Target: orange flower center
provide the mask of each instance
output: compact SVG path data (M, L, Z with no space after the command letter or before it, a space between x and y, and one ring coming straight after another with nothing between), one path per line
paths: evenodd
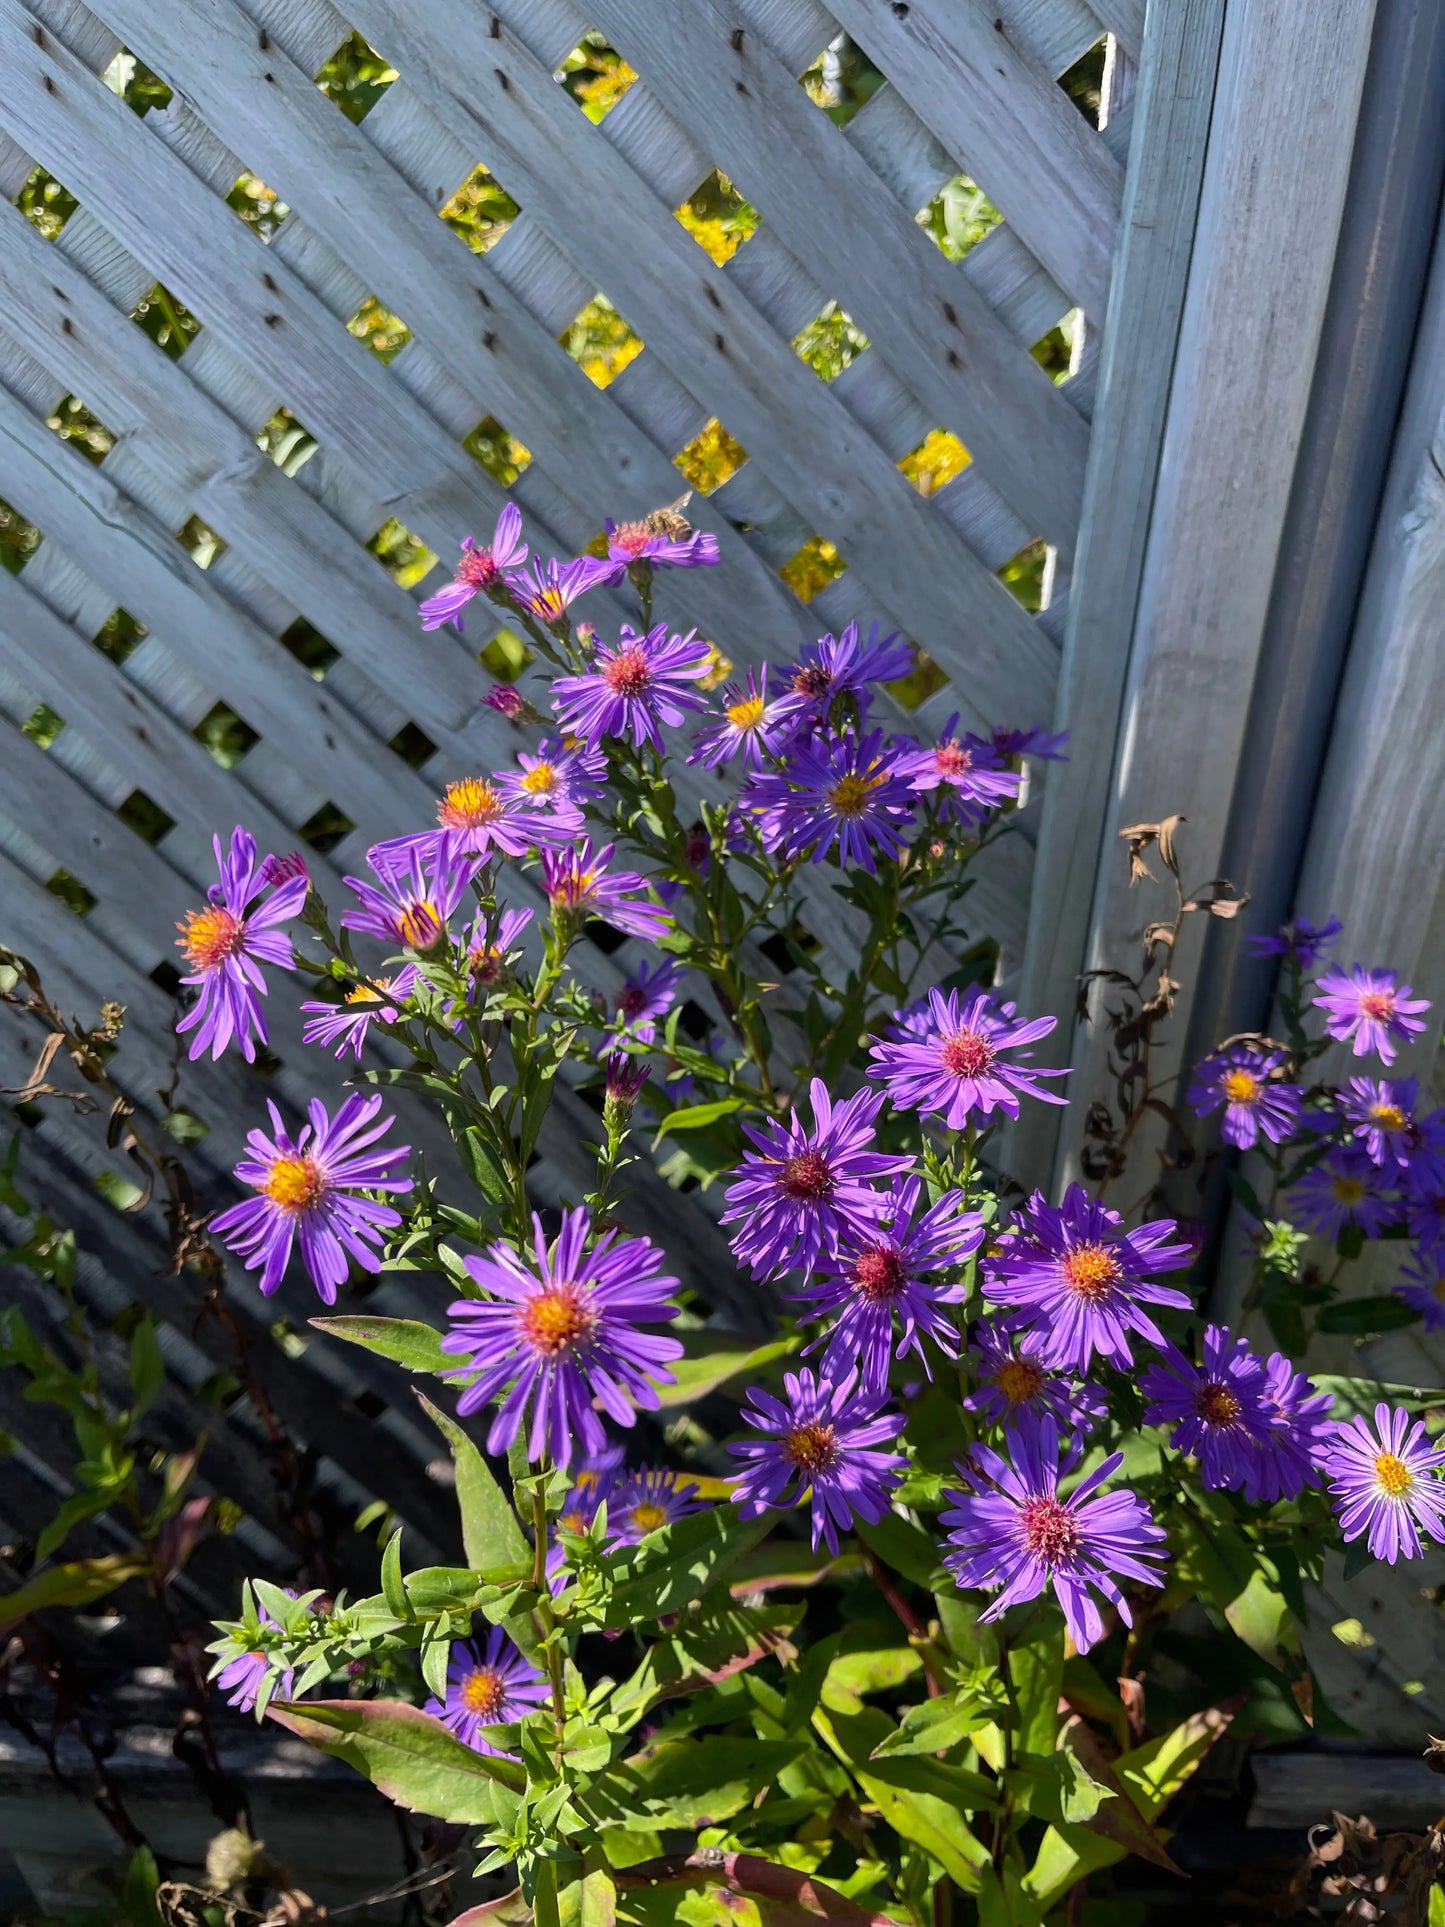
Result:
M1196 1397L1196 1408L1201 1419L1208 1425L1222 1427L1231 1425L1239 1418L1242 1408L1241 1402L1231 1389L1220 1381L1210 1381L1200 1389Z
M260 1191L283 1211L299 1213L314 1207L326 1191L326 1177L318 1162L308 1155L278 1156L272 1162L266 1179Z
M1031 1359L1017 1358L1008 1361L999 1368L992 1381L996 1388L1013 1404L1021 1404L1035 1396L1044 1382L1046 1375L1044 1368Z
M779 1181L781 1188L788 1196L801 1201L818 1202L830 1196L834 1188L835 1180L825 1155L821 1151L811 1150L788 1159L782 1164Z
M1098 1303L1108 1298L1122 1278L1122 1271L1116 1258L1108 1248L1097 1242L1087 1242L1072 1247L1064 1254L1060 1264L1061 1275L1066 1286L1079 1297L1090 1303Z
M756 728L762 721L767 706L762 696L753 696L728 706L726 711L727 721L740 732L747 732Z
M1258 1099L1261 1088L1259 1080L1249 1072L1241 1069L1235 1069L1226 1073L1222 1081L1222 1090L1227 1101L1232 1104L1250 1104Z
M1382 1452L1375 1457L1375 1471L1377 1484L1384 1493L1392 1498L1400 1498L1409 1491L1415 1482L1415 1476L1400 1458L1391 1452Z
M506 1699L505 1682L497 1671L488 1667L481 1667L469 1672L461 1684L459 1698L467 1711L480 1717L484 1723L496 1723Z
M390 991L390 980L382 978L377 980L375 988L369 984L358 984L345 994L344 1002L348 1005L357 1005L381 1002L384 994Z
M438 820L443 828L458 830L486 826L498 820L504 813L504 800L488 779L473 777L459 780L448 785L445 796L437 805Z
M178 941L189 963L199 970L216 969L229 957L239 954L244 947L245 920L225 907L212 906L200 911L187 911L185 923L176 926L182 933Z
M854 1261L850 1272L851 1282L860 1296L871 1302L887 1301L897 1295L906 1281L906 1268L897 1249L890 1246L873 1246L866 1250Z
M807 1421L792 1428L781 1438L785 1455L794 1466L811 1476L830 1469L837 1461L840 1454L836 1433L833 1427L816 1421Z
M977 1029L965 1028L943 1038L940 1051L940 1061L944 1070L958 1078L976 1078L984 1074L995 1062L996 1052L988 1037Z
M1080 1541L1077 1522L1066 1506L1053 1497L1040 1496L1029 1500L1021 1510L1021 1520L1025 1543L1028 1550L1051 1565L1074 1554Z
M603 671L603 679L610 692L625 698L638 698L647 690L651 682L651 671L645 654L638 646L620 650L607 664Z
M573 1351L591 1335L598 1321L597 1315L575 1283L568 1282L544 1287L528 1299L520 1315L521 1334L532 1349L548 1358L556 1358Z

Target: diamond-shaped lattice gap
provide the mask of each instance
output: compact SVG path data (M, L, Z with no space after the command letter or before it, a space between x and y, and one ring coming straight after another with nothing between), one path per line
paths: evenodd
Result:
M949 683L947 675L917 643L911 645L915 665L905 676L885 685L896 701L910 712L916 711L927 699Z
M477 164L451 195L438 205L438 216L477 253L485 253L504 233L520 212L520 207L484 165Z
M561 344L598 388L605 389L642 350L645 344L608 298L600 293L586 303L559 338Z
M535 652L510 628L503 626L497 630L491 639L477 654L477 660L501 682L513 683L536 658Z
M24 182L16 199L18 208L44 238L54 240L78 206L77 200L61 182L37 165Z
M148 634L148 630L122 607L116 607L107 617L92 639L94 644L112 663L119 666Z
M260 739L258 733L224 702L218 701L190 732L223 768L232 769Z
M0 499L0 565L12 573L18 573L38 548L43 538L41 532L8 503Z
M382 363L389 362L411 337L408 327L374 295L368 295L346 325L351 334L364 342Z
M915 219L950 261L958 262L995 227L1001 225L1002 217L978 185L966 175L960 174L943 184L934 198L916 213Z
M257 444L288 477L293 477L316 450L318 444L310 432L285 406L277 409L255 436Z
M40 748L48 749L66 726L64 720L46 704L40 704L27 718L21 726L23 733Z
M846 34L839 34L800 77L800 83L813 101L840 127L846 126L853 116L886 81L884 74Z
M438 747L417 724L408 721L389 739L388 747L412 768L419 771L436 753Z
M206 569L228 548L226 542L197 515L193 514L177 533L177 538L199 568Z
M970 462L969 452L954 434L940 427L933 430L896 464L900 471L923 496L932 495L956 477Z
M328 801L322 804L305 823L299 826L298 834L307 845L322 854L331 852L356 826L338 806Z
M86 917L98 902L98 898L78 879L66 869L60 867L45 883L44 888L55 896L80 918Z
M462 446L502 488L510 488L533 460L531 452L505 429L494 416L488 415L465 437Z
M298 617L278 638L279 642L304 666L316 681L321 681L341 653L325 636L303 617Z
M95 464L101 462L114 443L114 434L73 395L67 395L59 403L53 413L46 418L46 425Z
M994 572L1026 610L1037 613L1042 606L1042 593L1047 551L1047 546L1042 538L1034 538Z
M316 84L353 123L360 123L397 77L397 72L357 31L353 33L315 75Z
M153 108L164 108L172 98L172 89L129 50L123 48L117 52L101 75L105 84L139 115L144 115Z
M436 563L438 558L423 542L396 519L392 518L383 524L365 545L368 551L380 561L401 587L409 589L422 580Z
M190 341L200 332L201 324L159 281L131 312L131 317L154 342L173 359L183 354Z
M839 556L833 544L820 535L815 535L778 569L778 574L802 602L809 603L826 587L843 573L848 565Z
M1102 35L1059 79L1058 84L1093 128L1099 128L1102 109L1104 76L1106 63L1107 39Z
M729 178L715 168L684 203L674 210L675 217L714 262L724 265L755 231L760 221L759 213L742 196Z
M804 326L793 339L792 345L796 353L825 381L831 381L847 367L855 357L869 347L869 340L836 301L829 301L815 318Z
M1058 386L1069 378L1073 364L1074 349L1083 317L1081 309L1073 309L1053 328L1032 346L1031 353Z
M600 32L589 30L553 74L594 123L599 123L618 103L638 78L637 74L609 44Z
M155 845L174 825L174 820L167 812L142 790L136 788L116 807L115 815L148 844Z
M674 463L694 490L701 494L708 494L721 486L748 460L747 451L728 432L716 418L712 418L674 458Z
M227 205L266 242L270 241L290 212L290 207L255 174L245 171L240 175L226 198Z

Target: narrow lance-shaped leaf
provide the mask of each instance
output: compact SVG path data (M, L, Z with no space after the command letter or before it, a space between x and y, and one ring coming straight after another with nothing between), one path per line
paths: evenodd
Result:
M365 1348L403 1366L413 1372L439 1374L456 1363L441 1348L441 1333L431 1326L416 1320L350 1315L312 1318L308 1321L314 1328Z

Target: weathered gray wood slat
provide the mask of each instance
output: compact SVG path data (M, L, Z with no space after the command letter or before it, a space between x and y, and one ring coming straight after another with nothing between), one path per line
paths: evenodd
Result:
M870 54L963 169L979 183L1009 224L1065 290L1090 313L1102 314L1107 301L1123 183L1122 169L1044 67L1013 39L991 0L917 0L900 14L885 0L837 0L833 10L848 33Z
M1119 258L1105 327L1100 393L1055 721L1072 732L1071 761L1051 771L1039 829L1030 932L1020 987L1023 1009L1067 1013L1073 1005L1098 866L1114 859L1103 833L1112 793L1109 762L1089 747L1115 739L1187 282L1207 141L1223 14L1223 0L1189 0L1156 10L1138 80L1143 138L1130 172L1121 221ZM1050 1169L1059 1120L1052 1108L1034 1105L1013 1126L1012 1152L1019 1168L1041 1183Z
M549 228L600 286L610 282L651 350L662 355L680 382L697 391L851 562L888 584L890 612L960 679L971 679L991 714L1031 670L1042 685L1050 680L1049 647L1008 595L945 529L785 343L780 341L679 226L658 220L656 199L506 28L493 40L482 18L448 3L402 20L367 1L355 11L360 28L386 42L414 85L463 136L487 150L487 159L533 217ZM605 234L569 222L558 154L574 158L616 210ZM462 72L481 72L487 88L484 110ZM711 317L678 295L702 293ZM1018 674L1001 675L1000 656L1018 661Z
M1114 830L1184 809L1183 861L1193 882L1217 875L1254 673L1345 199L1354 126L1374 11L1373 0L1333 0L1302 15L1285 9L1226 13L1205 174L1124 698L1104 844L1085 960L1090 967L1125 957L1165 897L1143 885L1131 897ZM1056 1181L1077 1175L1080 1135L1089 1104L1104 1089L1104 1032L1076 1032L1072 1102L1063 1120ZM1170 972L1184 983L1169 1027L1172 1040L1186 1034L1200 938L1192 918ZM1237 486L1243 449L1249 449L1250 488ZM1179 1067L1166 1049L1155 1074L1167 1077Z

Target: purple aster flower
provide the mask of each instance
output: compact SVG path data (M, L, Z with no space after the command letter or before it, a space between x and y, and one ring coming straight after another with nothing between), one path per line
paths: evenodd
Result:
M875 1122L883 1102L882 1094L862 1090L834 1108L823 1080L814 1078L809 1089L815 1125L809 1131L795 1108L786 1121L767 1119L759 1128L744 1124L743 1130L756 1149L745 1153L728 1188L720 1223L740 1225L732 1239L733 1254L759 1277L774 1276L794 1266L810 1270L835 1255L845 1232L867 1233L890 1211L890 1197L874 1189L873 1180L907 1172L911 1159L874 1150Z
M789 732L776 702L768 702L768 665L747 671L746 688L734 683L727 686L722 695L722 715L699 732L687 760L710 769L728 766L740 755L747 769L762 769L765 758L775 755Z
M969 1352L978 1362L976 1388L962 1403L990 1423L1013 1429L1025 1416L1053 1415L1065 1436L1086 1435L1108 1410L1103 1388L1088 1380L1079 1381L1044 1364L1038 1353L1042 1340L1036 1333L1012 1333L1002 1320L984 1320L976 1326Z
M649 1071L647 1064L629 1056L624 1051L614 1050L606 1054L603 1118L609 1129L624 1125L630 1117L637 1098L648 1079Z
M814 1316L837 1316L837 1321L810 1348L826 1345L820 1369L830 1379L858 1366L865 1392L885 1392L894 1345L895 1316L902 1326L895 1355L918 1354L931 1381L931 1369L921 1343L923 1336L933 1340L950 1360L958 1357L959 1335L944 1307L964 1300L965 1285L926 1282L926 1273L956 1268L981 1245L985 1231L981 1214L965 1210L963 1193L951 1190L925 1211L918 1210L923 1189L917 1176L896 1177L884 1206L888 1222L843 1231L835 1260L839 1273L812 1283L796 1294Z
M206 909L188 912L177 942L193 972L181 981L200 987L196 1006L175 1025L178 1035L197 1030L188 1050L193 1061L209 1048L215 1060L233 1039L247 1062L255 1061L254 1039L266 1043L269 1035L260 998L268 991L260 965L265 962L289 968L296 959L290 938L274 927L300 914L309 889L305 874L281 882L259 907L256 900L271 886L256 862L256 841L239 825L233 831L229 852L224 854L219 836L212 839L221 882L210 889Z
M1403 1189L1406 1226L1410 1237L1417 1242L1423 1260L1445 1257L1445 1185L1436 1181L1431 1173L1418 1178L1407 1170Z
M1203 1485L1208 1489L1227 1489L1244 1484L1250 1473L1250 1460L1272 1430L1273 1416L1265 1407L1268 1384L1265 1364L1251 1353L1246 1343L1219 1326L1208 1325L1203 1340L1203 1366L1196 1366L1171 1343L1163 1346L1163 1361L1151 1363L1140 1382L1140 1391L1148 1403L1143 1416L1146 1425L1173 1425L1172 1448L1199 1458Z
M1052 1585L1077 1651L1085 1654L1104 1632L1102 1616L1091 1594L1097 1592L1114 1605L1125 1625L1132 1625L1132 1614L1118 1582L1122 1579L1148 1586L1163 1585L1164 1535L1145 1504L1127 1489L1098 1497L1099 1489L1122 1465L1123 1453L1111 1454L1065 1498L1059 1497L1059 1434L1053 1416L1028 1416L1007 1436L1011 1463L986 1445L973 1446L970 1465L958 1467L969 1489L953 1494L956 1503L940 1517L950 1529L944 1562L962 1589L1002 1587L998 1598L981 1617L982 1623L998 1619L1010 1606L1031 1601Z
M514 1723L548 1701L550 1689L545 1675L519 1651L500 1626L489 1627L484 1650L472 1641L453 1641L448 1655L446 1699L429 1698L422 1710L440 1719L462 1743L481 1754L496 1757L511 1757L484 1737L486 1728Z
M849 623L837 638L828 633L804 648L798 665L784 673L784 691L777 709L795 725L810 726L825 720L835 699L851 694L865 707L871 683L896 681L914 668L912 649L893 632L879 638L878 625L873 623L867 644L860 643L857 621Z
M580 926L589 916L645 941L656 942L671 928L672 918L664 911L646 901L647 879L631 871L606 872L615 847L612 843L594 852L589 838L562 851L544 853L542 862L544 887L555 916Z
M1243 1495L1248 1501L1269 1503L1297 1497L1308 1485L1319 1486L1322 1476L1320 1468L1335 1426L1330 1418L1333 1397L1327 1392L1317 1391L1310 1380L1283 1354L1276 1352L1266 1362L1266 1388L1262 1404L1273 1421L1270 1431L1247 1457Z
M391 978L380 976L370 982L360 982L347 992L341 1004L313 1001L302 1003L299 1009L309 1017L303 1028L303 1041L325 1047L336 1046L334 1054L339 1060L349 1049L359 1063L367 1033L373 1021L395 1024L417 980L416 966L406 965Z
M732 1494L745 1519L795 1503L805 1492L811 1495L813 1549L824 1541L833 1555L838 1551L837 1529L850 1530L855 1516L874 1524L885 1515L907 1460L885 1449L904 1428L904 1416L883 1410L879 1396L859 1386L854 1372L836 1382L802 1367L796 1374L784 1373L785 1398L781 1400L757 1387L750 1388L740 1415L745 1423L765 1437L729 1444L728 1453L744 1462Z
M1022 1023L1016 1020L1016 1006L977 986L965 993L929 991L927 1028L920 1017L908 1019L909 1040L872 1040L868 1076L884 1082L894 1107L941 1113L948 1130L960 1130L975 1111L986 1117L995 1110L1017 1118L1020 1093L1062 1106L1068 1100L1038 1086L1038 1078L1067 1076L1067 1069L1043 1069L1007 1061L1001 1056L1052 1033L1057 1021L1052 1015ZM903 1025L906 1013L897 1013L893 1023Z
M437 806L438 830L433 839L438 852L455 864L467 856L486 861L495 851L512 858L524 856L533 845L557 840L559 835L572 833L576 823L562 824L513 793L508 793L496 777L473 777L451 782Z
M613 580L619 580L628 568L643 563L656 567L692 567L714 565L720 560L717 538L710 533L692 529L676 511L664 508L637 520L617 524L607 517L605 524L609 560L618 566Z
M419 605L423 629L433 630L451 622L459 632L463 631L462 613L475 594L488 592L502 581L504 571L521 566L527 559L528 546L520 540L521 517L516 505L508 502L501 511L490 546L478 546L471 537L463 538L460 561L453 581Z
M1399 1201L1386 1193L1380 1173L1364 1150L1335 1150L1303 1176L1290 1192L1287 1201L1292 1216L1306 1229L1333 1240L1347 1226L1358 1226L1367 1238L1375 1237L1400 1215Z
M837 842L838 863L845 869L855 863L872 875L875 845L888 857L899 853L914 812L909 778L900 773L897 755L876 731L862 738L855 735L813 738L791 749L785 771L752 774L739 802L759 815L763 846L788 858L808 853L815 864L823 861Z
M531 570L510 571L506 578L507 588L519 606L544 626L560 630L567 626L570 604L594 587L611 582L615 578L611 564L588 555L563 563L552 557L544 565L534 560Z
M1326 951L1334 946L1344 928L1339 918L1331 918L1321 926L1305 918L1298 918L1281 926L1277 934L1252 935L1248 940L1252 954L1256 957L1282 956L1290 958L1303 970L1312 969Z
M585 1209L564 1211L559 1236L549 1250L540 1217L534 1217L534 1268L509 1246L495 1243L485 1256L464 1259L471 1279L492 1295L489 1300L460 1299L449 1308L452 1329L442 1342L443 1350L466 1359L449 1376L479 1374L458 1399L458 1414L466 1416L509 1387L486 1440L488 1453L505 1453L518 1433L529 1403L532 1409L527 1455L534 1461L549 1453L556 1465L568 1465L576 1439L589 1454L599 1452L607 1442L593 1400L620 1426L632 1427L636 1408L658 1410L660 1397L652 1380L672 1381L667 1364L683 1354L677 1338L640 1331L639 1326L672 1321L677 1309L668 1296L678 1281L661 1273L664 1256L646 1239L619 1240L615 1228L604 1232L589 1251L586 1246L594 1228Z
M1422 1315L1424 1331L1428 1333L1445 1330L1445 1271L1439 1262L1428 1260L1417 1254L1414 1263L1403 1268L1400 1282L1392 1288L1398 1297Z
M669 633L667 625L661 622L644 635L624 624L615 648L598 647L590 669L581 675L559 677L552 685L553 706L564 729L590 743L609 736L630 740L636 748L647 742L660 752L664 745L658 724L679 725L687 713L704 707L705 699L693 685L707 673L711 649L692 632L684 636Z
M905 756L899 764L900 773L908 774L914 792L942 792L938 797L940 819L977 824L992 810L1018 797L1022 779L1016 771L1001 767L999 756L993 745L968 734L961 741L956 734L959 717L956 712L948 721L936 746Z
M1406 1043L1426 1030L1425 1022L1416 1014L1431 1008L1428 1000L1412 998L1410 985L1402 985L1392 970L1366 970L1356 963L1347 973L1336 965L1319 977L1312 1002L1326 1013L1326 1032L1337 1041L1353 1040L1353 1053L1358 1056L1374 1050L1387 1066L1394 1061L1396 1041Z
M709 1508L697 1498L695 1481L665 1468L644 1467L620 1477L608 1500L608 1525L618 1544L633 1545L650 1533L671 1525L680 1519Z
M434 948L446 938L448 920L461 900L479 865L472 859L454 859L447 848L439 846L435 832L416 838L400 838L376 845L367 851L367 861L380 886L348 875L343 880L359 899L359 907L342 912L340 924L393 945L424 952Z
M467 937L467 962L472 990L483 994L501 983L518 952L519 939L533 917L530 909L480 910Z
M605 754L592 746L549 736L538 743L535 754L517 753L518 771L499 772L493 780L506 796L514 798L535 810L547 810L576 821L585 806L604 796L608 772Z
M383 1233L401 1224L399 1212L362 1194L375 1191L402 1193L412 1190L411 1178L395 1174L410 1156L409 1147L371 1148L392 1126L394 1118L378 1118L383 1098L353 1094L345 1099L332 1119L320 1098L308 1104L308 1123L292 1140L274 1103L268 1101L273 1137L256 1128L246 1137L250 1155L235 1167L235 1176L258 1194L213 1217L209 1226L251 1270L261 1268L260 1289L267 1297L277 1290L298 1240L304 1264L322 1300L331 1305L348 1273L348 1253L365 1271L379 1272Z
M628 1036L643 1044L651 1044L656 1036L657 1022L672 1006L676 999L678 987L686 975L684 968L673 959L663 958L654 970L645 959L634 975L628 976L614 1001L618 1022Z
M1298 1085L1278 1080L1277 1074L1288 1060L1284 1050L1265 1049L1249 1044L1237 1044L1198 1063L1188 1100L1196 1115L1203 1117L1224 1106L1221 1134L1226 1143L1244 1150L1253 1146L1261 1135L1277 1144L1289 1137L1299 1121L1303 1093Z
M1412 1171L1423 1182L1445 1183L1445 1112L1437 1110L1422 1118L1417 1115L1419 1088L1417 1077L1396 1080L1352 1078L1347 1089L1340 1094L1342 1112L1353 1128L1353 1137L1363 1144L1372 1162L1388 1172Z
M995 727L991 733L991 744L1000 755L1008 758L1027 755L1033 755L1045 760L1068 761L1066 748L1069 738L1068 732L1052 732L1038 725L1028 728L1013 728Z
M1071 1185L1060 1207L1052 1207L1035 1191L996 1253L985 1260L985 1296L1018 1309L1016 1324L1030 1326L1042 1339L1037 1355L1045 1365L1085 1370L1096 1351L1120 1368L1133 1363L1128 1333L1132 1331L1161 1349L1167 1343L1145 1307L1152 1304L1187 1309L1191 1302L1183 1292L1155 1283L1152 1274L1188 1267L1196 1255L1194 1244L1165 1242L1178 1229L1174 1220L1153 1221L1130 1231L1117 1212L1090 1198L1080 1184Z
M213 1676L216 1688L227 1696L227 1704L245 1713L253 1710L269 1668L269 1653L263 1649L253 1649L235 1654L228 1660L219 1661ZM287 1668L281 1673L275 1697L288 1700L294 1696L295 1668ZM278 1623L264 1604L255 1601L262 1627L278 1628ZM299 1595L290 1587L283 1589L293 1601Z
M1373 1430L1362 1414L1337 1426L1325 1464L1346 1544L1367 1533L1370 1555L1391 1563L1424 1555L1420 1534L1445 1543L1445 1482L1435 1475L1445 1461L1445 1448L1431 1448L1423 1423L1381 1401L1375 1408Z

